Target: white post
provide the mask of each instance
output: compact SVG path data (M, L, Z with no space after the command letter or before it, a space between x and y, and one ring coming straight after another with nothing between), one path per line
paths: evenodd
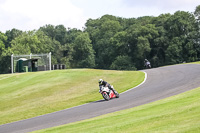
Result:
M14 70L13 63L13 53L11 56L11 72L13 75L13 68Z
M32 53L30 53L30 60L32 57Z
M51 72L51 51L49 54L49 69Z

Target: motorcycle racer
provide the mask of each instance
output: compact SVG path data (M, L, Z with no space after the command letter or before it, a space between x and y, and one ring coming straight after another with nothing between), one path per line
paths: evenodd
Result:
M151 66L150 62L146 59L144 61L144 66L147 68L151 68Z
M101 88L101 86L107 87L115 93L115 91L113 87L114 86L112 86L107 82L102 79L99 79L99 88Z

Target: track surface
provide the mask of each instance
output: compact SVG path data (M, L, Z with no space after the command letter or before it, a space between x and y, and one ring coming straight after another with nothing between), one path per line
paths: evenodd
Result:
M180 65L170 66L152 69L144 70L147 74L147 79L145 83L140 86L122 94L120 94L120 98L107 101L102 100L79 106L64 110L40 116L33 118L11 123L3 125L0 125L0 133L9 133L13 132L18 133L28 132L32 131L51 127L69 123L78 121L90 118L117 111L137 106L155 101L184 92L195 88L200 87L200 65L194 64L186 64L184 65Z

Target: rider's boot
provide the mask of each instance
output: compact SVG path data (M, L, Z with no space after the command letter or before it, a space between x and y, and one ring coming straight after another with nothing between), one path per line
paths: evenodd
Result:
M115 89L113 88L110 89L115 93L113 94L117 94L115 92Z
M109 89L113 91L115 93L113 94L117 94L115 92L115 90L113 86L109 86Z

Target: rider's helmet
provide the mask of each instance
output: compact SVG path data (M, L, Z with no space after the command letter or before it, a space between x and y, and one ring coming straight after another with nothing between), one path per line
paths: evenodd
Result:
M104 79L99 79L99 84L102 84L103 80Z
M146 60L145 58L145 62L148 62L147 58Z

